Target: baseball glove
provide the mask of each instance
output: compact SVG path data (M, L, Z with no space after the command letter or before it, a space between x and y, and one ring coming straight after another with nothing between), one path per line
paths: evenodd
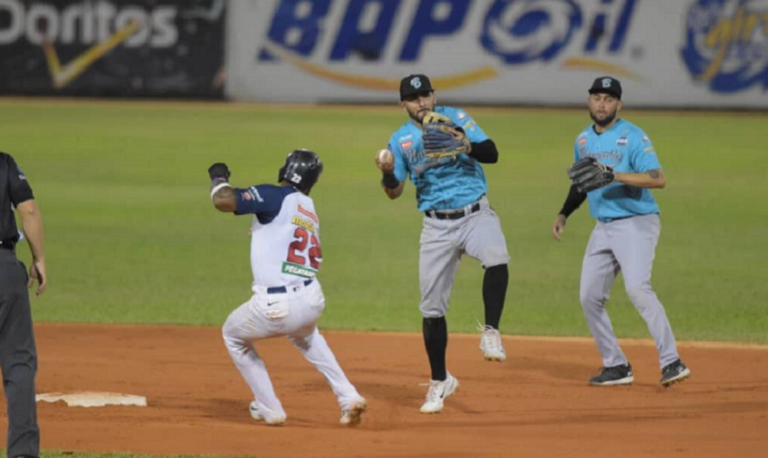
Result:
M424 149L424 153L426 157L438 159L448 157L455 159L458 154L463 153L469 153L471 149L470 143L464 131L461 127L454 124L451 119L447 117L434 112L429 112L423 118L422 123L424 131L423 135Z
M577 161L569 168L568 173L570 179L580 193L585 193L605 186L613 182L615 177L611 167L601 164L594 157L588 156Z

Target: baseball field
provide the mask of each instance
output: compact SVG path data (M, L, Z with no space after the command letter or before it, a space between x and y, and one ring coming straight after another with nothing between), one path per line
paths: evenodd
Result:
M406 117L397 107L309 107L203 103L78 101L0 98L0 150L13 154L31 182L45 222L49 285L46 294L32 299L40 362L37 392L108 391L146 395L148 407L71 408L59 403L38 405L44 456L114 457L204 455L269 458L314 457L593 456L605 449L624 457L670 455L678 457L762 457L768 447L768 220L768 113L633 111L629 100L622 116L643 128L653 141L667 177L667 188L654 192L661 208L662 229L652 281L669 317L693 378L668 390L660 388L657 355L642 319L630 304L620 279L613 287L609 308L615 330L635 370L635 385L613 389L593 388L585 384L601 364L577 301L581 260L593 223L586 205L569 219L563 242L554 242L549 228L567 193L574 138L590 121L585 110L466 108L500 149L499 164L486 166L490 202L500 217L510 253L510 283L501 328L509 358L503 365L483 362L478 346L477 320L482 320L482 270L476 260L464 258L450 299L448 367L463 385L439 416L425 416L417 412L429 379L418 308L418 243L421 224L411 184L396 202L383 194L373 156ZM328 304L320 326L342 365L371 407L359 429L340 428L335 400L321 376L282 338L258 345L290 418L283 428L254 425L247 412L249 392L226 353L218 330L230 311L249 297L248 218L217 213L210 204L207 166L220 160L230 165L233 185L273 183L287 153L300 146L318 152L326 168L313 194L323 226L323 266L320 277ZM19 257L30 260L25 245Z

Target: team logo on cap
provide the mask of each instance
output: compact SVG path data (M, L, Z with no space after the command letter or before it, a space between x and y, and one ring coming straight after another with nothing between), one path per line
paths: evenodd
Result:
M606 78L602 79L602 87L605 88L610 88L612 83L612 79L610 78Z
M410 80L410 82L411 86L416 89L418 89L420 88L422 84L419 77L415 77Z

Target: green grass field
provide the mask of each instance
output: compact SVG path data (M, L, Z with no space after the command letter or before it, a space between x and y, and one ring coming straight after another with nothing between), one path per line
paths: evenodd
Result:
M318 151L327 166L313 195L322 220L324 261L321 277L329 305L321 326L327 329L417 331L421 327L417 272L421 217L416 210L412 184L398 201L390 201L381 191L373 157L405 118L399 108L289 107L187 103L80 102L0 99L0 149L14 155L32 183L45 220L50 289L33 303L36 322L222 324L228 313L250 296L248 217L234 217L214 211L208 196L207 166L219 160L230 164L233 184L244 186L274 181L286 154L297 146ZM765 114L649 112L625 110L625 117L644 128L654 142L668 178L668 187L655 193L661 206L663 228L654 268L654 284L680 340L716 340L768 343L768 228L768 205L768 139ZM563 243L552 241L549 228L567 193L566 167L571 163L573 138L589 121L585 110L511 110L476 108L470 112L501 150L500 164L486 166L490 200L500 216L511 256L509 289L501 331L519 335L589 335L577 298L582 255L593 223L585 206L570 219ZM465 258L453 291L449 321L451 331L472 332L483 315L481 297L482 270L476 260ZM648 337L647 329L617 281L609 306L617 333L620 337ZM19 250L24 260L30 259L26 246Z

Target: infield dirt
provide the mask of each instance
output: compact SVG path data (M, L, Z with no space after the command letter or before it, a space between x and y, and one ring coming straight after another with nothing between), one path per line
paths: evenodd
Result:
M428 379L428 366L420 334L323 332L349 377L367 399L370 407L360 427L350 430L339 425L340 410L324 378L283 338L257 343L288 414L288 423L278 428L255 424L248 415L249 392L226 353L218 328L151 326L41 324L35 326L40 362L37 392L109 391L147 396L148 407L67 407L63 402L38 404L43 450L152 453L161 455L184 454L246 455L264 457L390 457L549 457L592 458L596 456L729 458L764 457L768 446L768 347L713 344L679 343L681 355L692 371L692 379L666 390L660 386L657 353L649 341L621 341L635 371L635 384L627 387L596 388L585 382L598 371L600 360L592 340L503 337L509 358L505 363L484 362L478 348L479 336L450 335L447 366L462 384L440 415L419 414ZM8 420L2 416L0 427L5 428Z

